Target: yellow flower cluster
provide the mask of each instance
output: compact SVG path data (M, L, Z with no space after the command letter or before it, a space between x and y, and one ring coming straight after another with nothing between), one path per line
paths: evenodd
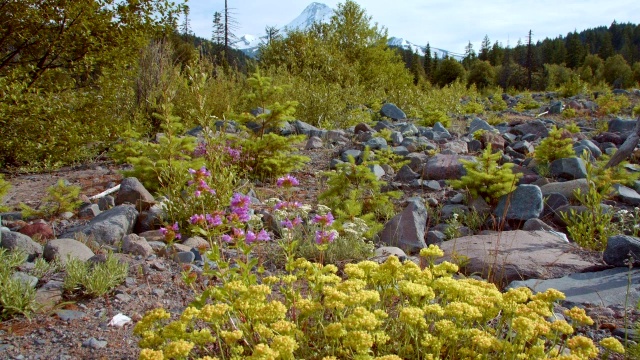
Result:
M337 267L312 263L303 259L296 259L286 275L264 277L260 284L229 281L216 288L209 288L200 306L188 306L175 321L170 321L171 315L161 309L152 310L137 324L134 331L140 337L141 359L195 358L206 355L229 359L283 359L306 358L398 359L403 358L437 359L452 358L504 359L589 359L597 356L598 350L591 340L574 334L573 325L588 325L593 323L582 309L574 308L564 313L569 320L551 320L553 303L565 297L555 289L535 294L527 288L512 289L503 293L492 284L468 278L458 279L451 276L459 270L454 264L444 262L422 268L411 262L402 263L393 256L383 263L368 261L346 265L344 269L345 279L339 277ZM611 352L625 351L615 339L605 339L599 344ZM443 254L435 245L421 251L421 255L431 261Z

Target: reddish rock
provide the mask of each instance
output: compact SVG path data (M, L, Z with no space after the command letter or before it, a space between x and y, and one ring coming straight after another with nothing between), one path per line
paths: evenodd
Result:
M53 230L49 224L42 222L35 222L37 223L27 224L23 226L23 227L19 229L19 232L30 237L35 240L45 239L46 240L55 238Z

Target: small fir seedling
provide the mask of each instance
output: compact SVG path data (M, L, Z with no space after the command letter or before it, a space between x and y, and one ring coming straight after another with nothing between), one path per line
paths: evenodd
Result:
M251 88L251 92L246 95L247 99L252 103L258 106L262 111L254 115L249 113L244 113L242 118L246 121L253 121L259 125L257 133L261 138L267 129L272 128L279 129L285 121L292 120L298 103L295 101L288 101L281 103L273 100L279 95L283 93L284 89L279 86L272 85L272 78L261 75L258 69L252 76L247 79L247 82Z
M467 173L458 180L450 180L449 183L455 189L467 189L472 198L482 197L489 205L495 205L500 197L509 193L513 190L517 181L522 175L513 173L512 169L514 165L511 162L500 166L497 162L501 159L502 153L500 152L492 153L491 146L487 146L477 161L469 160L460 160Z
M540 164L549 164L555 160L563 158L575 157L575 153L572 146L573 142L570 133L554 126L553 126L549 132L549 136L542 140L535 150L534 157Z
M81 189L79 186L71 185L67 185L63 179L60 179L56 184L47 189L47 194L38 208L34 209L23 203L19 205L22 210L22 216L25 218L37 217L50 218L65 212L71 212L76 210L82 202L79 198Z

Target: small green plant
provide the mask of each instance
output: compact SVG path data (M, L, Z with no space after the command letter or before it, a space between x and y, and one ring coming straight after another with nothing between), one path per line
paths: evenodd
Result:
M444 230L444 234L447 240L455 239L461 236L460 228L462 225L460 217L460 213L454 212L450 218L445 221L447 225L446 229Z
M563 158L575 157L575 153L572 146L573 145L573 141L569 133L565 133L562 129L553 126L549 132L549 136L541 141L541 143L536 147L534 155L535 159L541 164L549 164L555 160Z
M0 202L4 198L10 189L11 187L10 183L5 180L4 179L4 175L0 173ZM8 211L8 207L5 206L0 204L0 212Z
M257 138L237 138L231 141L232 147L241 149L242 154L238 163L241 168L249 170L248 175L252 178L260 180L274 179L299 169L310 160L308 157L298 154L295 146L305 140L305 135L288 136L286 137L273 133L269 133Z
M540 109L540 104L533 99L530 93L529 94L528 92L523 94L515 108L516 111L522 112L526 110Z
M360 218L366 221L368 228L367 237L370 237L382 228L380 222L388 220L395 214L395 208L391 200L399 198L401 193L397 191L381 192L384 181L378 180L368 166L369 162L364 160L361 164L357 164L354 158L350 157L348 162L339 165L336 171L326 172L328 188L318 196L318 200L326 205L335 212L339 221L352 221L356 218ZM370 151L367 147L362 155L362 159L369 159Z
M564 82L558 90L559 95L565 98L575 96L581 94L586 94L588 91L588 84L580 79L580 76L572 72L569 76L568 80Z
M383 149L378 150L374 150L375 158L375 162L381 165L388 165L396 171L397 171L405 165L409 164L411 160L406 160L404 156L394 153L391 148L388 147Z
M486 120L490 125L495 126L501 123L505 122L504 118L495 113L489 113Z
M87 262L76 258L69 258L65 265L66 272L63 284L63 288L67 291L71 292L80 291L85 294L96 297L102 296L108 293L114 288L123 282L128 273L128 264L120 262L113 254L108 254L105 261L93 264Z
M25 218L37 217L50 218L62 213L75 211L82 202L79 198L81 189L79 186L71 185L67 185L63 179L59 179L56 185L50 186L47 190L47 194L38 208L34 209L23 203L19 205L22 210L22 216Z
M572 239L579 245L586 248L599 251L603 251L606 247L608 238L616 233L615 225L612 222L615 212L603 207L602 202L605 198L605 194L608 194L611 184L607 183L598 182L595 173L594 166L586 160L588 192L582 193L579 188L574 190L575 196L581 204L586 207L586 211L578 212L573 209L568 212L561 212L560 214L563 220L567 225L567 230Z
M64 269L64 266L60 262L56 260L48 262L42 257L38 257L34 262L34 266L30 273L32 275L40 279L41 278L49 276L54 274Z
M445 112L438 110L433 110L431 111L425 111L422 116L422 118L418 121L419 125L423 126L430 127L434 126L439 121L444 127L448 127L451 125L451 121L449 117Z
M14 269L25 261L27 257L23 252L17 251L10 252L4 248L0 248L0 319L7 319L19 315L29 316L35 309L35 289L25 282L17 278L13 278Z
M509 193L515 188L515 185L521 174L514 174L512 170L513 164L508 163L501 166L497 164L501 156L501 152L492 153L491 146L487 146L482 155L477 158L477 161L471 160L459 160L463 165L467 173L458 180L452 180L448 183L454 188L468 190L472 198L482 197L489 205L495 205L500 197Z
M568 131L573 134L581 133L580 132L581 130L579 126L574 122L570 122L564 126L564 129ZM565 110L567 110L566 108Z
M572 119L576 117L577 116L577 112L575 109L571 108L565 108L562 112L562 117L565 119Z
M481 114L485 112L484 106L480 103L476 101L471 101L464 105L463 112L466 114Z
M618 114L621 110L630 106L630 102L628 97L624 95L615 95L609 90L604 93L605 94L600 94L596 100L598 107L598 113L602 115Z
M271 128L279 129L285 121L293 119L292 115L295 111L298 103L294 101L287 101L282 104L272 101L275 97L283 92L283 87L272 85L272 79L261 75L259 70L256 71L247 81L252 91L246 94L247 99L252 103L260 107L261 111L255 115L248 113L243 114L244 121L251 121L258 124L258 128L256 132L261 138L264 134L266 129Z

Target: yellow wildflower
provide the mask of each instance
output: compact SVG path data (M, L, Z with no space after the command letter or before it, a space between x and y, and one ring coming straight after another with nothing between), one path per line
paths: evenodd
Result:
M437 245L431 244L426 248L422 248L420 251L420 256L427 259L432 258L436 258L443 257L444 255L444 251L440 249Z
M271 323L285 318L287 310L286 306L280 302L275 300L268 303L258 307L256 312L254 315L254 319L258 322Z
M230 345L233 344L243 338L243 332L240 330L235 330L233 331L222 331L220 332L220 336L225 342L225 343Z
M573 333L574 331L573 327L568 323L564 320L557 320L551 323L551 329L562 334L569 335Z
M570 350L571 348L572 354L573 354L587 358L592 358L598 356L598 350L592 340L583 336L575 336L567 341L567 345Z
M407 324L407 325L416 327L421 328L426 328L427 325L424 316L424 312L421 308L415 307L406 307L401 309L399 315L399 320L403 323Z
M283 335L290 334L295 331L296 327L296 324L289 321L283 320L281 320L271 324L271 329L279 334Z
M219 321L223 319L224 314L229 310L229 305L222 303L218 303L214 304L208 304L203 307L200 311L198 317L203 320L209 322L214 323Z
M197 308L189 306L190 307L187 307L181 315L181 320L184 321L189 321L195 317L197 317L198 316L200 311Z
M532 297L532 299L538 299L546 302L551 304L552 303L559 300L563 300L567 297L564 295L565 294L555 289L551 288L543 292L537 294Z
M353 311L353 313L346 317L342 322L344 326L348 329L356 329L373 330L380 325L380 321L376 317L374 313L371 312L365 308L360 306L361 307L356 307Z
M365 331L351 331L353 332L348 332L343 341L344 346L353 349L356 353L361 354L366 354L370 350L373 345L373 338L371 334Z
M589 326L594 324L593 320L588 316L586 314L585 310L577 307L573 307L572 309L564 311L565 316L569 317L571 319L579 325L587 325Z
M364 270L356 264L350 263L345 265L344 272L350 280L351 279L364 279L366 278L366 274Z
M168 358L186 358L194 347L194 343L183 340L177 340L170 343L165 346L163 350L164 354Z
M517 338L519 338L524 341L528 341L533 338L536 334L535 329L535 322L531 319L527 317L522 316L518 316L513 320L512 327L516 334Z
M624 354L625 352L624 346L616 339L612 337L608 337L600 341L600 345L604 348L610 351L621 354Z
M139 360L162 360L164 359L163 352L158 350L154 350L145 348L143 349L142 349L140 353Z
M300 312L301 315L307 316L314 313L322 308L321 304L315 301L308 299L304 299L304 298L297 301L296 300L295 306Z
M409 297L414 301L423 300L430 300L434 298L435 294L433 290L430 286L418 284L410 281L403 280L399 282L399 288L401 293Z
M467 303L458 301L455 301L448 304L444 307L444 313L445 317L452 318L463 321L473 321L482 318L482 314L480 310L474 306Z
M524 303L528 301L532 294L531 288L523 287L518 288L513 288L509 289L505 294L504 292L503 298L505 302Z
M165 319L169 319L172 316L162 308L156 308L145 314L145 315L135 326L133 332L134 334L138 335L152 328L155 323Z
M267 276L262 279L262 283L266 284L267 285L274 285L280 282L280 278L279 278L275 276Z
M274 338L271 344L271 348L275 350L279 353L279 358L293 358L293 352L299 347L297 342L293 337L284 335L278 335L274 337Z
M426 316L435 317L442 317L444 314L444 310L439 304L435 303L436 304L430 304L426 305L422 308Z
M344 330L343 325L340 323L332 323L325 326L324 331L324 335L328 337L328 338L337 339L345 335L346 334L346 330Z
M278 352L272 349L266 344L260 343L255 346L252 355L247 359L256 360L274 360L279 356Z

